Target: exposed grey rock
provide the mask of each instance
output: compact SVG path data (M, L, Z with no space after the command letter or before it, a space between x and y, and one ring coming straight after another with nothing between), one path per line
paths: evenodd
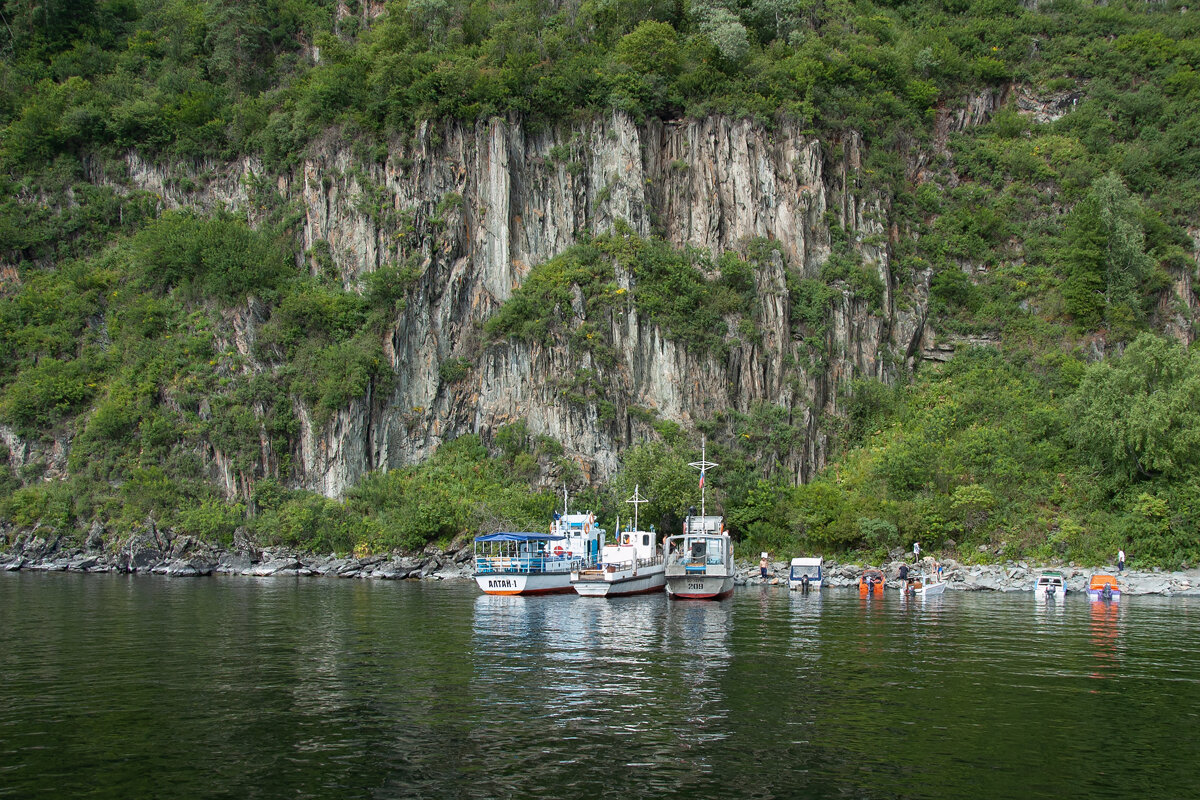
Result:
M216 572L228 574L244 574L253 567L254 563L250 555L244 552L234 552L224 551L219 556L216 564L214 568Z
M838 387L854 377L896 378L933 340L925 320L931 270L896 271L892 268L888 200L864 185L862 138L852 133L836 141L818 141L801 123L782 120L768 128L748 120L719 117L639 124L616 112L565 126L530 131L513 118L422 125L414 136L395 141L383 163L362 163L350 145L333 137L313 143L295 169L271 176L253 155L225 165L196 166L209 172L199 190L182 190L177 165L164 165L129 151L122 175L106 175L103 159L88 161L91 181L157 193L166 207L234 210L258 221L246 175L263 176L303 213L302 248L326 243L346 288L361 287L365 274L415 256L423 271L405 312L383 341L395 377L389 395L358 398L323 421L298 400L293 408L299 427L292 465L303 487L338 497L368 470L423 461L442 441L524 417L532 433L551 435L582 461L588 479L605 479L616 470L618 451L644 438L650 423L622 414L621 424L604 424L594 406L582 410L562 401L549 377L591 367L633 405L656 412L661 418L687 424L716 406L746 411L760 402L792 408L805 441L786 456L780 470L795 481L810 475L825 463L829 443L820 421L842 402ZM785 255L757 270L761 342L732 341L730 358L697 353L670 340L632 307L604 323L621 361L610 368L572 350L510 341L472 349L473 328L512 295L534 266L556 256L584 236L610 231L619 219L644 236L654 229L673 244L721 253L755 238L771 239ZM881 279L885 294L874 307L845 289L829 313L829 364L790 374L779 365L806 360L806 349L789 334L787 274L816 275L832 249L827 214L849 233L856 257ZM283 457L264 436L261 456L247 469L220 452L213 452L210 473L229 495L246 496L246 474L278 474ZM256 368L255 328L266 315L260 303L250 302L230 312L219 345L236 351ZM940 116L939 137L987 119L1002 95L989 91ZM410 219L414 237L395 237L396 225L361 204L363 194L376 193ZM438 369L448 358L473 358L471 375L452 387L444 385ZM567 149L578 168L569 170L551 152ZM461 201L439 210L439 202L452 195ZM619 270L618 285L627 289L631 277Z
M214 570L214 564L196 559L189 560L175 559L167 566L164 574L170 577L198 577L211 575Z
M94 520L91 525L85 541L87 549L94 551L102 550L104 546L104 538L105 528L98 520Z
M297 570L301 569L302 565L296 558L284 557L265 562L250 568L246 574L258 577L262 577L288 574L295 575Z

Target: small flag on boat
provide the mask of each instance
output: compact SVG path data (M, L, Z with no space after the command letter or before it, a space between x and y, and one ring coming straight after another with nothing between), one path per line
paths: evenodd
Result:
M699 488L703 488L705 480L705 472L702 468L700 472L699 484Z

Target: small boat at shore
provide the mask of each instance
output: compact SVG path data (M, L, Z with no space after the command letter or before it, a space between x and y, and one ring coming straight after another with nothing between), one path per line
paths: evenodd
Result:
M1101 602L1119 602L1122 594L1116 577L1110 574L1098 573L1091 577L1087 591L1090 600Z
M1046 599L1065 596L1067 589L1066 577L1059 571L1053 570L1044 570L1039 574L1034 587L1035 598Z
M641 531L637 524L637 506L648 501L641 497L636 485L634 494L627 502L635 505L634 527L618 533L616 544L603 544L598 563L571 571L571 585L580 596L612 597L659 592L666 586L664 560L658 549L655 530Z
M791 559L789 574L789 589L796 590L821 589L823 580L823 559L819 557L796 557Z
M935 578L931 581L919 573L909 573L906 580L902 583L900 589L904 594L916 597L928 597L943 594L946 587L946 583Z
M699 516L694 515L694 508L684 522L682 535L668 537L664 543L666 590L671 599L725 599L733 594L735 570L733 559L733 541L724 525L723 516L705 516L705 472L719 465L706 461L705 447L702 441L702 460L688 465L700 470L701 512Z
M870 596L883 597L886 582L885 577L880 569L869 568L864 570L859 579L858 586L858 591L861 596Z

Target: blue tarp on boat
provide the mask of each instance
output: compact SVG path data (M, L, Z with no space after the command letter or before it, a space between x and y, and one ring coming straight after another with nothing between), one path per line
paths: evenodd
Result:
M539 541L546 541L558 539L562 539L563 537L544 533L522 532L499 532L475 537L475 542L516 542Z

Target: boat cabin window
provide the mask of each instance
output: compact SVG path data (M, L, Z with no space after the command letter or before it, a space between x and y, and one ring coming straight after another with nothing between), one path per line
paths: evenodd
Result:
M690 555L693 560L701 560L705 557L706 551L706 543L703 539L692 540L691 544Z
M643 534L642 539L642 546L650 546L650 534Z

